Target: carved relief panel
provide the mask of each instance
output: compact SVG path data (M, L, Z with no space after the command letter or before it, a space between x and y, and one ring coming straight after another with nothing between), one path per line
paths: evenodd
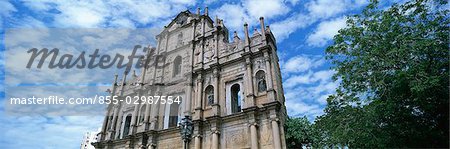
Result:
M265 70L265 62L263 57L257 57L259 58L255 58L253 64L254 72L257 72L259 70Z
M215 55L215 39L209 39L211 40L207 40L205 44L205 50L204 59L204 63L206 63L212 60L212 59Z
M230 130L225 132L225 140L226 148L229 149L244 148L249 147L248 141L249 142L251 141L249 140L248 139L248 135L246 130L242 129L237 129L233 130Z
M194 64L200 63L202 59L201 54L202 50L202 46L200 42L196 42L198 43L195 43L194 56Z
M202 26L201 22L198 22L196 26L195 35L197 37L202 35Z

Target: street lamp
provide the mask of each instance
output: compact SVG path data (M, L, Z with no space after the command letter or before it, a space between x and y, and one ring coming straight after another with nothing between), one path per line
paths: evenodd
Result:
M193 132L193 124L191 119L190 116L186 115L181 121L180 124L181 128L180 133L182 138L184 142L185 149L188 149L188 144L191 139Z

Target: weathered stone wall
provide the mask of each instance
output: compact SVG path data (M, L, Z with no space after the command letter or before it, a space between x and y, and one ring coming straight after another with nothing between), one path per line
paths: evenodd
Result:
M220 19L213 20L206 14L194 14L187 11L181 13L156 37L157 43L154 55L145 58L156 61L154 65L142 69L140 75L131 75L128 79L123 77L121 82L114 82L113 93L121 98L128 96L180 96L182 99L177 112L171 115L173 108L170 104L127 104L109 105L106 120L99 138L99 142L94 145L98 148L155 148L162 149L183 148L178 127L168 127L169 116L177 116L179 120L185 115L191 115L195 124L194 135L189 145L192 148L200 149L219 148L225 149L248 148L256 149L275 148L285 148L283 125L286 114L276 47L275 40L269 28L264 26L264 20L261 19L261 30L256 30L249 36L248 25L244 25L245 36L241 38L235 33L232 40L228 40L229 34L228 30ZM232 113L233 97L231 89L234 84L239 85L239 93L241 111ZM124 134L127 124L127 115L132 115L128 134ZM176 62L177 57L181 58L181 70L178 75L175 70L178 66ZM212 98L205 92L209 86L214 90ZM157 60L158 55L163 58ZM209 98L213 99L210 104ZM262 78L257 75L262 74Z

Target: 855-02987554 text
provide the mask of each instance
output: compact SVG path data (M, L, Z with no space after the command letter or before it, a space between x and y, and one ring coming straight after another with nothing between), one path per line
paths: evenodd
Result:
M96 95L93 97L77 97L65 98L56 96L40 97L35 97L35 96L28 98L16 98L14 97L10 98L10 104L23 105L38 104L117 104L121 103L128 104L180 104L182 98L179 96L126 96L122 97L116 96L104 96Z

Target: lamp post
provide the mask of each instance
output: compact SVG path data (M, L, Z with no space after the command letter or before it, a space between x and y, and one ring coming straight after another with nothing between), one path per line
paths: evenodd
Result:
M191 139L193 132L193 124L191 119L190 116L187 115L181 120L180 125L181 128L180 132L182 139L184 142L184 149L188 149L188 144Z

